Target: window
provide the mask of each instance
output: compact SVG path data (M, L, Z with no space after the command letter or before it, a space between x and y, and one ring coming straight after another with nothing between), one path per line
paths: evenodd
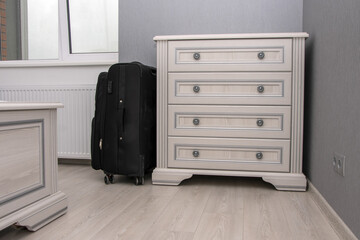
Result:
M0 0L1 42L1 60L17 60L40 59L58 59L58 4L57 0Z
M71 45L70 47L71 53L86 53L117 52L118 46L117 37L118 39L118 25L117 6L118 0L68 0L68 16L70 28L70 39Z
M58 59L59 55L58 47L59 43L58 38L58 7L57 0L28 0L24 1L22 0L20 5L21 13L21 39L22 59L28 60L45 59ZM13 0L8 0L9 2Z
M0 61L17 60L38 60L83 61L116 60L118 48L118 0L8 0L0 0L0 20L1 36Z

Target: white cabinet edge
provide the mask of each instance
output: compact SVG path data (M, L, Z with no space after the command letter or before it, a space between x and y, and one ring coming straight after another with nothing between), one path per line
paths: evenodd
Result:
M47 103L19 102L0 102L0 111L11 110L28 110L43 109L47 109L62 108L65 106L61 103Z
M305 38L309 37L309 34L305 32L293 32L289 33L255 33L233 34L211 34L189 35L172 35L156 36L152 39L155 41L166 40L190 40L222 39L235 39L256 38L296 38L301 37Z

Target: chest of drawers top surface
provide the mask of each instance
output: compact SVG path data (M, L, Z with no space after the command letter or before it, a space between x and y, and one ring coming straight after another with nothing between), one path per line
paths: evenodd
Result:
M259 39L265 38L269 39L284 38L294 38L296 37L305 38L309 37L309 34L305 32L285 32L281 33L248 33L226 34L209 34L187 35L166 35L156 36L152 39L155 41L166 40L196 40L217 39L254 39L261 38Z

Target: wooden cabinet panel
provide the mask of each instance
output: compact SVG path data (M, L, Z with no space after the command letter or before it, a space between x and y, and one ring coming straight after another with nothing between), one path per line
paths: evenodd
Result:
M37 189L44 187L43 140L42 122L34 122L34 123L0 126L0 152L2 153L0 156L0 204L2 204L13 199L20 197ZM14 210L1 208L0 215L3 215ZM29 202L25 202L21 203L26 206ZM17 208L22 206L16 206Z
M292 43L291 39L233 39L229 40L209 40L169 41L169 72L184 71L271 71L291 71Z
M210 169L233 170L269 171L289 172L289 149L290 147L289 140L268 140L240 139L194 138L182 137L184 138L169 137L168 142L168 147L169 151L168 160L169 167L181 168Z
M291 73L204 73L169 73L168 79L169 104L220 104L243 105L247 104L256 105L291 105Z
M205 136L222 137L235 137L258 138L279 138L290 139L290 126L291 108L286 106L277 107L277 108L266 106L225 106L175 105L169 105L168 114L169 112L169 124L168 132L169 136L197 136L201 137Z
M61 104L39 103L10 103L4 102L0 104L0 208L0 230L10 225L17 224L26 227L33 232L66 212L67 206L67 200L65 194L57 190L57 162L56 139L56 108L61 107Z

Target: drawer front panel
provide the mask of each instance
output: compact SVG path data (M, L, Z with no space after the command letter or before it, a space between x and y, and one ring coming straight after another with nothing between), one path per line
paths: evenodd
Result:
M180 168L205 169L234 170L263 171L289 172L289 168L290 140L267 140L245 139L232 139L202 138L170 137L168 140L168 167Z
M0 156L0 218L51 194L53 183L51 178L52 164L48 160L54 152L50 152L48 145L50 141L50 111L46 110L25 110L23 111L2 111L0 117L0 151L2 154Z
M192 106L182 105L170 105L168 109L169 118L168 130L168 134L172 136L189 136L222 137L235 137L258 138L281 138L286 139L290 138L290 128L291 108L286 106L277 107L257 106L202 106L196 105Z
M183 41L169 41L168 45L169 57L169 71L257 71L291 71L292 45L292 39L238 39L236 40L205 40Z
M291 73L224 73L220 74L198 73L169 73L168 78L169 83L168 86L169 97L168 98L169 104L250 104L273 105L291 105Z

